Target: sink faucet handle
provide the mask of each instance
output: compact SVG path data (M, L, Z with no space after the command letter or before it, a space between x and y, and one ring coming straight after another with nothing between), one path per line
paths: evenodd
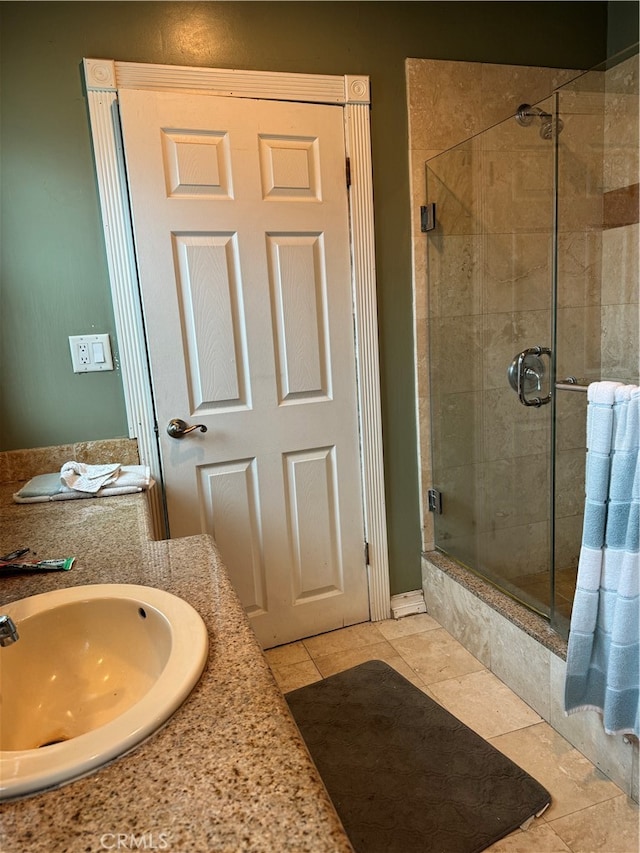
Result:
M10 645L19 639L19 635L15 624L9 615L0 615L0 647L4 647Z

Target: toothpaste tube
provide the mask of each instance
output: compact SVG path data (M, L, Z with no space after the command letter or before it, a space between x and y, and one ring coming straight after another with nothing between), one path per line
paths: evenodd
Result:
M10 574L33 573L55 571L69 571L75 561L75 557L70 558L43 560L34 562L4 561L0 561L0 575L5 574Z

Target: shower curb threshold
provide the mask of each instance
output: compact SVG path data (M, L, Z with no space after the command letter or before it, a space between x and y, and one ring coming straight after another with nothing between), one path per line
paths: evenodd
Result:
M567 716L563 709L564 675L566 665L567 641L551 628L547 621L467 569L438 551L422 551L423 588L427 610L445 629L536 712L557 732L584 755L607 777L617 784L625 794L638 803L640 780L640 759L638 739L620 735L606 735L600 716L593 712ZM505 623L509 623L515 631L507 631ZM477 600L478 606L472 604L471 599Z
M550 627L548 621L470 571L438 551L423 551L422 556L494 610L546 648L566 662L567 641Z

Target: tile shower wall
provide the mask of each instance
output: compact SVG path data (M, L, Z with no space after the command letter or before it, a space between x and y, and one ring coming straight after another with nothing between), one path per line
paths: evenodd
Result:
M541 160L548 157L549 145L534 146L528 153L525 170L515 165L525 203L523 228L513 230L512 158L502 139L493 150L483 150L484 169L491 172L494 195L503 201L482 210L470 165L484 141L473 138L447 159L451 174L441 176L448 203L441 206L442 230L457 261L447 267L454 272L439 279L437 267L431 267L432 310L440 316L435 339L428 341L427 239L419 227L419 206L427 202L425 184L425 161L513 115L520 103L537 103L577 74L570 70L411 59L406 62L414 234L414 305L422 496L432 484L431 443L440 443L437 424L445 424L446 438L443 459L450 479L470 485L461 491L463 504L452 508L460 523L444 534L458 537L459 552L475 560L475 549L483 548L499 561L506 541L520 541L521 566L512 561L500 567L507 573L535 570L547 541L538 535L544 522L531 504L520 519L515 498L522 486L520 476L546 479L546 466L540 456L547 452L546 440L537 425L543 416L513 407L513 392L505 386L506 367L518 349L523 328L530 330L531 340L523 345L543 344L548 337L550 301L548 283L549 268L548 235L537 230L535 207L548 203L550 175L539 170ZM431 434L429 374L429 346L434 359L438 359L440 337L448 342L447 371L443 384L447 392L435 402L442 410L434 412L435 435ZM478 507L488 507L488 500L494 505L482 536L465 525ZM530 460L514 474L510 460L525 430ZM485 393L489 388L492 411L506 414L492 420L502 427L482 430ZM423 546L426 551L435 547L432 519L423 500ZM497 342L497 355L483 364L484 343ZM461 330L471 342L452 354L451 343L462 339ZM472 201L468 208L455 203L464 192ZM520 144L526 131L514 124L513 133ZM481 477L472 468L485 459ZM480 215L485 219L484 236L477 225ZM549 491L541 480L534 492ZM437 265L438 251L430 261ZM547 213L545 228L551 224Z
M606 71L590 72L566 87L557 95L564 126L559 142L559 191L558 234L559 248L557 338L558 376L575 375L583 384L601 378L638 383L638 61L637 55ZM557 397L556 494L556 568L577 566L581 537L584 491L584 431L586 416L586 395L566 393Z
M638 261L640 238L638 220L638 185L640 180L639 109L639 62L637 54L606 72L604 122L604 179L605 207L603 219L602 293L601 299L602 349L602 375L635 384L640 384L639 274Z
M480 239L475 222L478 210L455 209L455 201L463 192L471 197L469 160L477 156L478 140L471 140L449 160L447 212L447 249L457 260L446 269L432 268L431 310L440 317L439 334L451 341L462 329L471 331L471 345L450 357L444 384L448 394L434 402L445 410L435 413L436 434L431 435L426 236L419 230L419 206L427 202L425 186L425 161L512 115L520 102L536 103L561 85L560 107L565 123L560 139L559 278L558 307L558 376L573 375L586 382L601 376L638 383L638 57L634 57L604 73L593 72L566 86L577 75L575 71L430 60L407 60L414 261L414 305L422 496L432 483L431 445L440 450L437 424L446 424L447 435L441 458L451 477L472 486L465 491L466 506L455 507L462 521L489 498L498 502L490 532L481 542L473 531L457 535L468 536L468 544L458 541L461 553L483 547L499 555L506 539L520 542L521 566L511 560L504 570L519 573L540 564L536 554L548 546L536 525L546 524L529 511L524 524L499 505L511 507L521 484L504 476L518 436L527 439L529 474L536 483L542 476L539 454L547 452L545 431L538 425L543 413L513 407L513 392L504 386L504 368L517 349L518 329L529 329L527 345L548 336L550 258L545 256L548 233L509 229L508 182L504 152L496 152L493 164L495 182L503 181L505 200L487 220L487 235ZM583 500L585 395L565 393L557 397L557 566L576 566L579 547ZM544 147L529 151L517 179L530 200L536 191L545 205L549 190ZM479 367L484 343L497 339L505 343L499 350L503 363ZM483 382L491 390L494 428L481 431ZM423 499L423 545L426 551L434 547L433 519ZM491 461L481 482L468 475L483 456ZM513 140L517 145L525 131L514 124ZM438 358L438 340L431 340L432 356ZM541 480L534 491L547 488Z
M566 330L560 367L586 380L601 375L637 383L638 347L638 178L637 57L603 74L601 88L589 105L583 91L584 123L595 122L596 150L580 153L582 164L564 176L574 180L573 200L564 209L564 226L559 235L561 289L558 303ZM431 433L426 246L426 238L419 228L419 206L427 202L424 177L425 161L512 114L520 102L536 102L574 76L571 72L418 60L407 60L412 182L416 367L423 496L432 482L431 443L440 439ZM423 559L423 585L428 611L521 697L638 801L638 740L605 735L596 713L565 717L562 708L565 663L562 654L544 646L535 635L522 628L451 577L459 569L452 563L447 573L438 565L442 555L434 554ZM469 284L478 275L472 260L478 247L458 235L458 274L437 293L431 307L447 318L450 332L470 325L476 343L469 358L479 357L482 331L477 317L479 291ZM583 476L586 394L568 393L558 400L558 462L562 484ZM445 461L461 470L473 464L484 446L461 410L449 422ZM580 540L581 501L567 489L559 504L558 546L570 560ZM516 245L517 235L495 235L507 245L505 255L494 255L495 276L508 288L518 275L536 276L531 262L514 271L507 244ZM434 548L432 516L424 511L423 546L428 552ZM623 104L618 81L634 82L633 105ZM567 151L579 141L568 124L562 139ZM493 435L494 447L509 447L508 434ZM546 305L534 302L522 311L545 311ZM462 393L481 394L469 383ZM468 145L467 156L473 156L473 142ZM604 119L597 128L597 110ZM460 382L456 374L450 374L449 381ZM523 679L523 664L531 676ZM583 228L592 216L591 228Z

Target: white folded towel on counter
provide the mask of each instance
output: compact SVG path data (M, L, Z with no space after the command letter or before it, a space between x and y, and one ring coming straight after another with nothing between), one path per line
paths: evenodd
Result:
M117 463L101 465L89 465L71 461L65 463L62 467L60 476L63 491L68 489L77 492L87 492L93 494L117 494L146 489L150 484L150 466L136 465L121 465Z
M149 466L139 465L121 465L117 463L92 466L74 462L66 462L60 472L35 476L13 496L15 502L24 503L114 496L140 492L148 489L154 484Z
M152 481L149 466L137 465L128 466L121 466L117 477L112 483L108 483L103 489L105 491L108 489L111 494L116 493L116 490L128 489L143 490L148 489Z
M67 461L61 468L60 477L62 484L72 490L92 493L96 493L103 487L114 483L118 479L121 467L118 463L95 465L90 465L74 461Z

